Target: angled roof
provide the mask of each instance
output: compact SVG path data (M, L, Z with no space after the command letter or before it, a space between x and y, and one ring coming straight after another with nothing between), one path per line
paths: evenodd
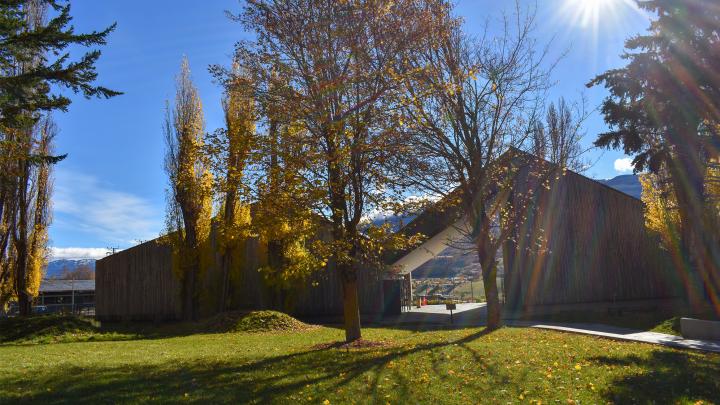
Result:
M458 241L462 234L462 230L467 229L467 223L458 204L448 203L457 196L455 192L451 192L445 197L421 213L398 232L408 235L420 233L428 238L424 243L413 249L397 252L388 257L387 263L399 268L401 273L407 273L412 271L436 256L453 243ZM526 164L534 164L539 163L544 166L556 169L561 169L558 165L516 148L511 148L498 158L497 162L521 159ZM640 200L633 196L599 181L565 168L566 175L575 177L588 181L638 202L642 204Z

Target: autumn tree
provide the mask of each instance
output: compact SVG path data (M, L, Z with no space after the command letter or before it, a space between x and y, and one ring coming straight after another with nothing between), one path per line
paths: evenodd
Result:
M704 179L709 165L717 157L720 144L720 78L717 74L717 68L720 64L720 39L717 34L720 23L720 9L714 1L649 0L638 3L640 7L655 16L647 33L630 38L625 44L626 51L623 56L629 62L625 67L610 70L596 77L588 86L603 85L611 92L601 109L612 130L599 136L595 142L597 146L623 149L626 154L635 156L633 162L636 171L667 172L670 179L680 219L680 248L684 256L682 272L697 269L713 306L720 314L720 243L717 230L720 225L717 214L708 208L708 190Z
M11 207L5 211L2 227L8 231L0 240L5 255L0 267L0 279L3 285L0 303L4 304L11 298L17 298L21 315L30 315L32 300L37 294L48 256L48 235L47 230L50 223L51 168L53 163L46 161L32 162L26 159L16 160L17 175L12 183L16 198ZM32 132L26 133L19 145L30 154L49 156L53 151L53 140L57 131L52 119L45 118L33 126Z
M75 45L79 48L104 45L108 34L114 29L114 25L100 32L76 34L71 26L70 6L66 2L47 0L17 0L3 2L0 6L0 305L17 297L22 316L30 313L32 297L36 294L46 259L47 228L49 224L50 166L65 157L52 155L52 139L56 131L47 114L54 110L67 110L71 100L61 92L64 88L91 97L109 98L121 93L93 84L97 76L95 65L101 52L95 48L74 61L67 50Z
M323 221L316 213L322 202L324 191L322 184L310 182L304 171L307 167L305 160L307 155L314 150L306 144L309 134L294 111L284 109L282 101L291 89L281 75L271 72L265 78L265 89L258 92L263 124L266 129L259 138L257 146L256 175L254 182L254 198L256 202L254 207L253 230L267 247L267 260L260 270L266 282L276 290L282 302L276 304L283 306L291 305L294 293L313 272L320 270L327 264L326 252L322 245Z
M660 237L662 248L669 252L677 268L682 268L684 259L681 247L681 219L672 180L667 170L663 168L655 173L651 172L645 173L639 175L642 191L641 198L644 204L644 211L646 228ZM704 182L708 195L705 209L718 215L720 210L720 185L716 180L720 171L714 164L710 164L704 178ZM702 300L702 292L697 291L697 287L689 282L685 287L689 301L695 305Z
M205 139L203 110L198 92L191 80L189 62L184 57L176 83L176 96L173 108L167 107L164 128L166 146L165 169L169 179L167 218L168 235L174 254L174 265L182 282L182 297L183 315L185 319L197 319L199 304L199 287L201 270L200 255L201 246L206 242L209 236L212 211L212 179L209 158L204 149Z
M249 179L246 172L252 163L252 152L256 149L257 137L256 132L257 110L254 94L254 85L251 77L241 71L236 66L230 80L224 82L225 92L222 103L225 120L225 127L210 134L207 144L207 151L213 163L216 191L220 196L220 209L215 218L219 251L220 255L219 264L221 268L221 286L218 310L223 311L227 308L230 283L230 272L234 265L233 261L244 241L250 234L250 213L249 198L250 188Z
M361 222L364 215L390 192L388 175L383 168L390 156L402 148L396 132L388 130L391 126L392 94L398 90L402 82L399 78L408 73L408 57L426 43L431 14L423 1L354 0L342 2L324 0L250 0L236 18L256 37L253 43L239 43L236 57L250 69L281 76L287 87L277 100L285 111L293 111L301 128L295 135L303 137L302 145L306 148L298 174L303 176L306 184L323 189L322 198L313 207L316 213L328 218L332 242L328 244L331 257L342 281L346 341L352 341L361 338L357 277L364 257L379 249L362 231Z
M513 148L522 148L531 139L532 125L537 119L544 91L549 83L547 71L543 69L544 53L539 52L532 34L535 23L533 14L523 15L519 10L513 17L504 15L498 35L477 38L464 34L460 21L446 9L436 13L440 17L435 31L437 46L427 46L412 59L421 73L407 82L406 97L409 101L404 109L403 130L410 135L408 153L400 156L400 168L408 183L425 193L443 197L441 201L450 207L456 206L466 219L468 229L461 229L474 244L479 259L488 309L488 327L495 328L500 324L501 313L497 286L498 252L511 235L514 225L505 223L510 219L506 202L513 185L513 169L499 160L501 156Z

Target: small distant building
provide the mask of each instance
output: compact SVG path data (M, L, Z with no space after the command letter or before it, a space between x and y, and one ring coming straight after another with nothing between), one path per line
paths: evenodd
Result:
M71 313L81 313L90 314L94 313L95 303L95 280L70 280L44 279L41 283L38 296L33 301L34 311L38 313L66 312Z

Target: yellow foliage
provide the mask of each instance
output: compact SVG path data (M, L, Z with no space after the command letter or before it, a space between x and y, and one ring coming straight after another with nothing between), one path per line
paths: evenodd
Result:
M237 204L234 209L234 214L232 219L232 223L228 223L224 217L225 210L221 208L216 218L217 228L217 248L219 253L223 254L228 251L232 251L245 241L248 237L252 236L251 227L252 221L250 207L247 205Z
M256 217L256 222L254 226L260 238L260 242L264 247L268 255L278 255L265 263L259 270L269 284L284 289L291 289L315 271L324 267L328 263L322 253L319 240L313 240L317 235L318 227L308 218L299 217L293 220L286 215L282 216L275 215L270 211L261 210ZM274 244L276 251L271 250L269 246Z
M40 284L44 274L44 270L47 264L47 259L48 255L47 248L48 237L47 232L47 227L43 225L37 225L33 231L30 239L35 241L35 249L30 251L28 256L27 271L26 276L27 280L26 285L26 291L33 297L38 295Z
M680 219L675 196L669 182L660 175L649 173L638 176L642 186L641 200L645 203L645 224L648 229L660 235L663 244L666 248L670 248L678 238L678 228L680 224Z
M641 198L645 205L645 223L647 228L659 234L665 247L669 248L678 241L681 221L674 190L667 176L660 174L644 174L639 177L643 189ZM709 198L706 212L709 217L716 220L720 214L720 175L720 167L712 162L708 168L705 179L705 193Z
M189 63L185 58L182 63L180 74L177 79L177 91L175 103L172 113L168 108L165 125L165 135L167 146L165 166L169 177L167 223L168 233L164 240L171 245L173 256L173 270L181 281L188 271L199 273L207 260L207 255L201 255L200 248L207 244L210 232L212 213L212 197L213 177L209 170L210 162L204 151L204 120L201 102L197 91L190 78Z

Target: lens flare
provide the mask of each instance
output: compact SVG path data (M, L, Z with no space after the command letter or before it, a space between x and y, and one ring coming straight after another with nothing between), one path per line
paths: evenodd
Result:
M625 11L629 8L639 13L639 9L633 0L564 0L563 10L565 14L569 15L573 23L589 29L597 30L601 24L613 24L623 11Z
M567 0L567 9L573 11L575 21L584 27L597 26L600 21L601 14L614 12L614 9L617 5L617 0Z

